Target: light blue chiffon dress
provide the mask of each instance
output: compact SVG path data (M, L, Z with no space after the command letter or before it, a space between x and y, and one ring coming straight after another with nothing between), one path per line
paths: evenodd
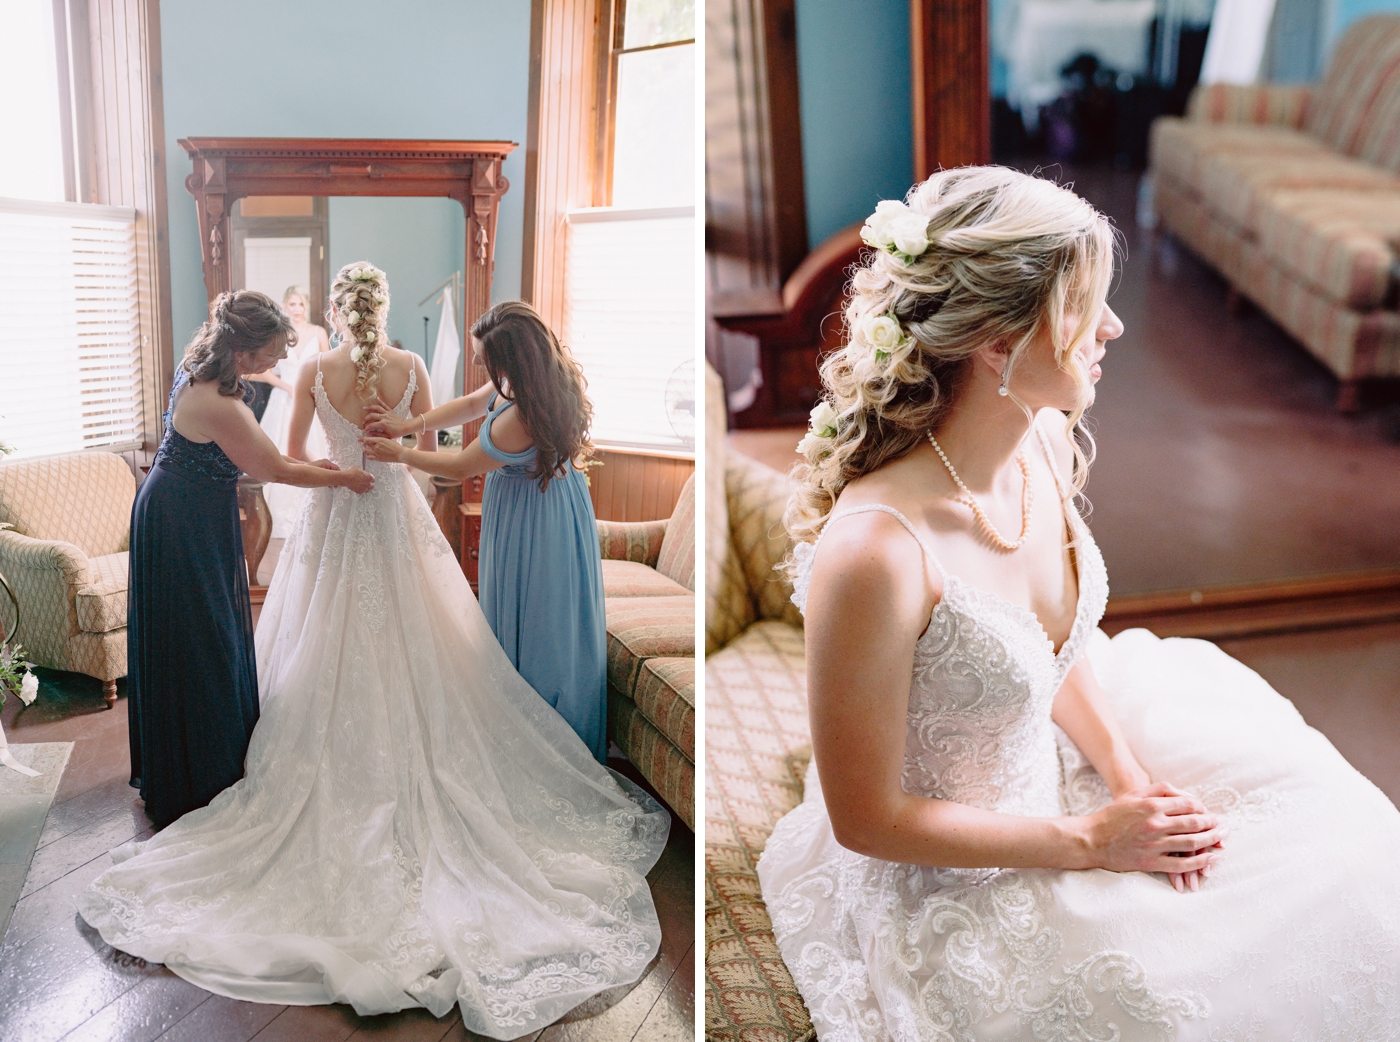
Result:
M531 472L537 451L533 446L521 453L501 452L490 438L493 421L514 404L493 395L478 437L485 453L505 466L486 475L483 494L479 565L479 602L488 622L514 667L546 701L559 712L601 762L606 762L606 643L604 598L598 529L585 474L570 464L564 475L552 478L544 492Z

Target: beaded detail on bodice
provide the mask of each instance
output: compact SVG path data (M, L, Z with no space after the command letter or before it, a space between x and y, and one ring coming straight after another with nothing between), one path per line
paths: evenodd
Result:
M198 475L222 484L235 485L240 474L238 466L231 461L216 442L198 443L188 440L173 427L172 419L176 395L188 383L189 373L181 366L178 370L163 418L165 432L152 465L167 464L185 472Z
M331 403L324 389L319 356L313 391L318 416L326 435L330 460L342 468L361 467L372 474L378 474L404 465L364 460L362 447L359 440L364 430L344 417ZM399 402L392 411L401 418L406 417L417 387L415 366L410 371L408 384Z
M1085 647L1107 604L1108 580L1102 557L1082 519L1072 507L1066 507L1078 577L1078 605L1071 631L1058 652L1034 613L947 573L902 513L881 503L841 511L828 521L859 512L881 511L899 519L943 577L943 593L915 650L906 731L903 786L907 792L1009 813L1033 816L1056 816L1065 813L1061 792L1062 774L1051 711L1054 696ZM803 610L819 540L795 547L794 603Z

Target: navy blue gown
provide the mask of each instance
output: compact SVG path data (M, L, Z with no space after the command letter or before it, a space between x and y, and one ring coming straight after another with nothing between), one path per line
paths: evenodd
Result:
M148 815L159 828L200 807L243 776L245 754L260 711L251 610L236 488L239 471L215 443L198 444L183 438L169 423L175 397L189 377L179 369L165 418L166 432L152 466L135 499L131 518L128 623L128 702L132 785L139 787Z

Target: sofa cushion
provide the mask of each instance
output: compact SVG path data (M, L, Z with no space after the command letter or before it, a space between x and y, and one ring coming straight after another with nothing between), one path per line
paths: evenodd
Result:
M608 682L621 691L631 691L635 686L645 661L649 658L695 656L695 597L687 591L686 596L617 598L606 600Z
M1201 159L1198 191L1207 206L1237 226L1257 234L1260 210L1268 196L1277 191L1323 188L1360 192L1375 191L1400 192L1400 179L1372 165L1330 152L1307 154L1276 155L1217 152Z
M665 536L667 525L666 520L643 522L600 521L596 522L599 530L600 550L604 562L611 560L637 562L654 568Z
M37 539L72 543L90 557L117 553L128 549L130 518L137 482L123 458L108 452L94 451L0 462L0 522L13 523L15 532Z
M1261 205L1258 220L1258 242L1261 249L1323 294L1352 309L1366 311L1383 305L1391 283L1390 270L1397 257L1391 244L1400 238L1400 189L1390 192L1361 192L1326 190L1272 192Z
M695 657L659 657L646 660L631 691L626 692L644 716L654 725L693 763L695 751Z
M127 623L128 551L89 559L89 583L76 591L75 602L77 621L81 630L88 633L100 634L124 627Z
M1393 15L1377 15L1355 21L1334 47L1324 79L1317 89L1308 119L1308 128L1334 148L1348 155L1359 155L1368 136L1378 126L1377 115L1400 90L1400 17Z
M666 736L640 712L634 703L615 689L609 688L609 731L613 740L667 803L691 829L695 829L695 768Z
M1265 126L1269 125L1300 129L1306 125L1314 93L1313 86L1274 83L1248 84L1215 83L1199 85L1193 90L1188 103L1188 117L1192 122L1224 123Z
M783 517L792 488L791 480L770 467L737 453L730 452L726 471L726 480L731 546L743 572L745 582L759 619L781 619L795 626L802 626L801 616L791 601L792 583L777 567L788 557L792 545L783 523Z
M1202 162L1209 156L1231 154L1277 157L1327 154L1326 145L1309 133L1282 127L1197 122L1173 117L1162 117L1153 122L1150 133L1151 168L1156 174L1170 177L1189 190L1198 190Z
M706 660L706 776L705 781L706 999L707 1038L794 1040L811 1037L811 1020L776 946L769 915L761 897L756 864L776 821L801 801L803 776L810 756L802 630L778 621L761 621Z
M671 517L667 523L666 532L659 552L656 568L660 573L692 591L695 586L696 509L695 498L695 475L691 474L681 491Z
M637 597L682 596L689 592L685 587L648 566L634 561L603 559L602 572L605 599Z

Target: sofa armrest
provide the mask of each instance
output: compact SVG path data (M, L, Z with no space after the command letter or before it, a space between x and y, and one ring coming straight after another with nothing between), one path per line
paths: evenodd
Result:
M1314 91L1310 85L1261 84L1243 85L1218 83L1198 86L1193 90L1187 108L1187 119L1193 122L1247 124L1302 129L1306 122Z
M58 573L68 585L81 586L88 584L90 570L87 556L81 549L69 542L37 539L8 530L0 530L0 571L10 575L11 570L47 571Z
M656 568L668 524L666 520L658 521L633 522L598 521L601 556L606 560L621 560L639 563Z

